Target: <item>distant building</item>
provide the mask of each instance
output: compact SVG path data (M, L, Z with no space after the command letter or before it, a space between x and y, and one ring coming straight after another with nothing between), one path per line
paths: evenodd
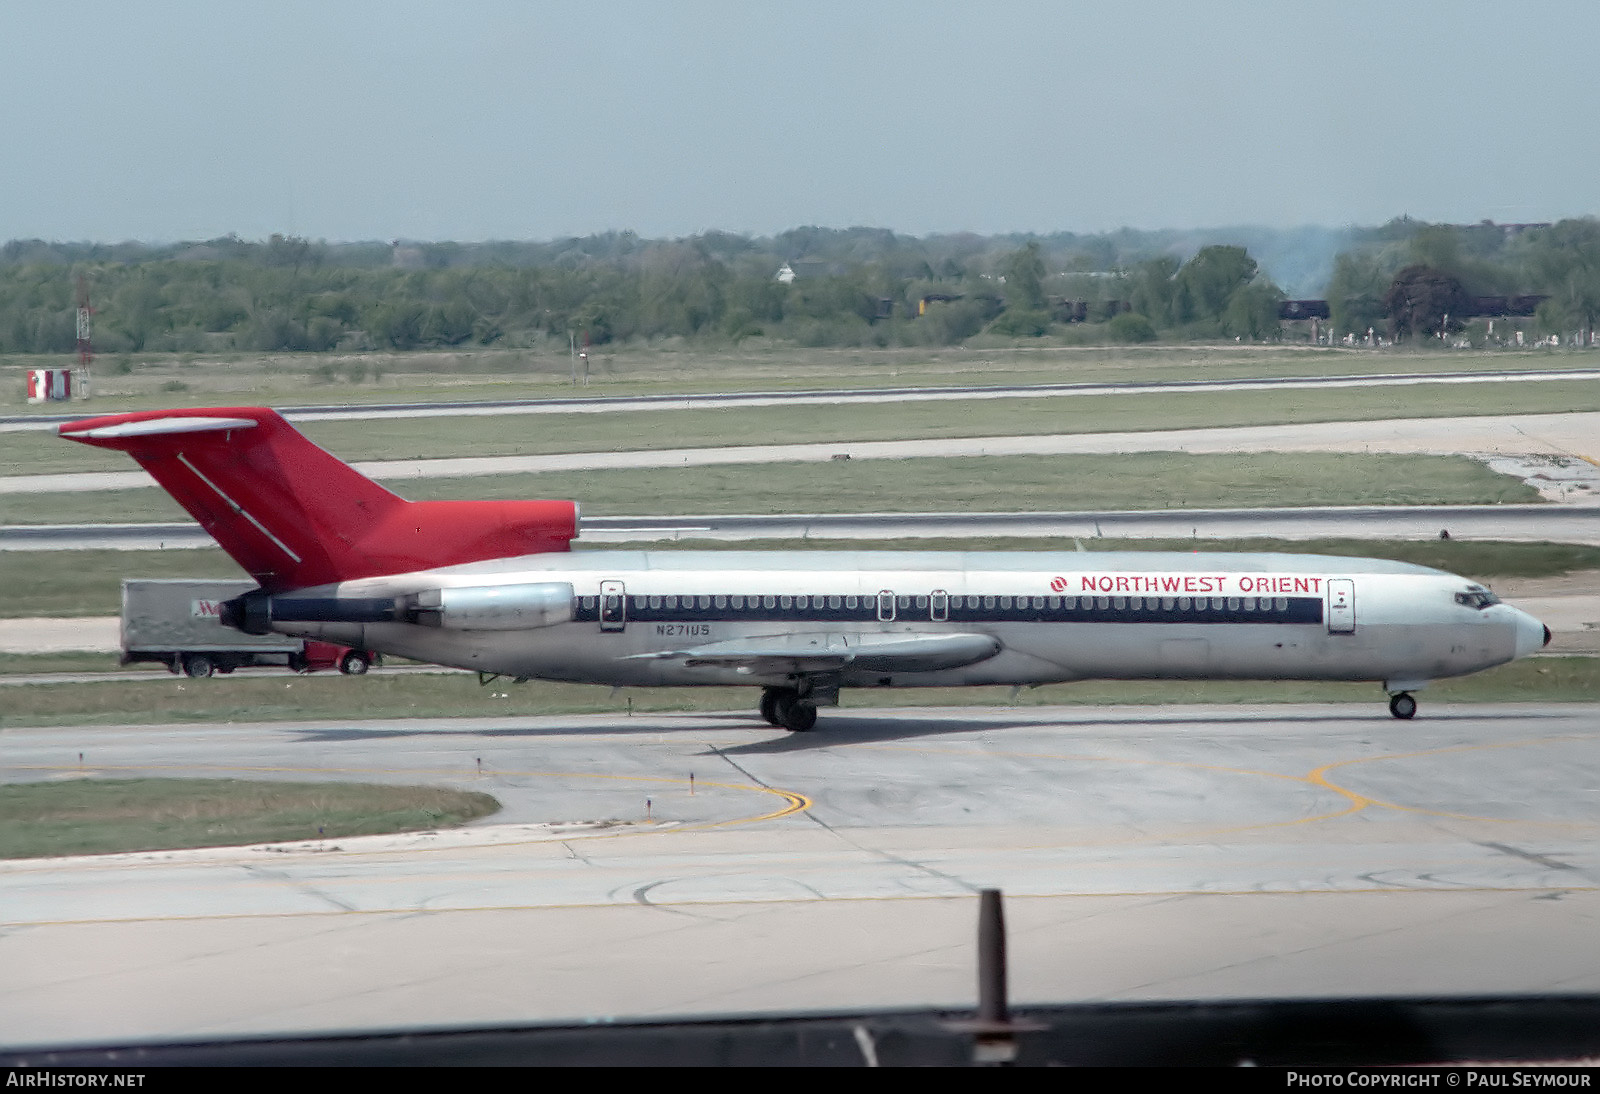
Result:
M942 302L953 302L963 299L964 294L949 294L931 293L922 296L918 301L917 312L918 317L925 315L930 304Z
M1305 299L1303 300L1286 300L1281 303L1279 317L1285 320L1326 319L1332 318L1328 301L1319 299Z
M1049 303L1053 318L1057 322L1065 323L1086 322L1088 318L1089 301L1073 300L1057 297L1050 297Z
M1474 297L1470 317L1533 317L1538 307L1544 300L1548 299L1548 295L1517 295L1513 296L1496 296Z
M1527 231L1552 227L1551 222L1532 222L1528 223L1502 224L1494 225L1499 227L1506 237L1515 236Z
M796 258L788 261L779 269L776 279L786 284L799 280L827 276L835 276L845 274L849 268L845 263L816 259Z

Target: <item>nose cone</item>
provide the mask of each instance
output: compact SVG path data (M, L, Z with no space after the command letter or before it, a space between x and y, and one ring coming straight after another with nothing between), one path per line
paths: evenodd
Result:
M1520 658L1537 651L1547 645L1552 637L1548 627L1532 616L1516 609L1515 625L1516 629L1515 646L1515 656Z

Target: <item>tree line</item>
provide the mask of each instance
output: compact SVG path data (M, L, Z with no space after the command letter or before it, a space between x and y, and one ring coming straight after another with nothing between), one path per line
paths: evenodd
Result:
M93 303L96 350L102 353L337 350L623 342L674 339L729 342L762 337L805 345L938 345L1047 337L1078 341L1278 337L1284 293L1246 246L1212 241L1179 258L1180 234L1122 232L1099 235L906 237L885 230L804 228L761 239L714 231L685 239L648 240L626 232L538 243L329 243L276 235L259 243L233 237L188 244L69 244L14 240L0 248L0 354L70 353L75 346L75 278L86 278ZM1592 329L1600 313L1600 222L1588 217L1513 231L1495 225L1449 226L1404 220L1341 235L1325 284L1336 333L1378 330L1400 337L1436 334L1464 314L1461 299L1495 294L1542 293L1538 323L1550 330Z

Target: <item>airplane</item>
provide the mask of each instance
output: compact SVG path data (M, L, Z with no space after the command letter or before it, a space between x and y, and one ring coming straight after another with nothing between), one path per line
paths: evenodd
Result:
M1091 679L1231 679L1379 682L1395 718L1413 718L1416 692L1433 680L1469 674L1528 655L1549 644L1550 629L1471 580L1431 568L1385 560L1270 553L569 550L580 529L579 507L571 501L407 501L310 442L272 409L243 407L122 413L63 423L61 437L130 454L260 586L223 605L224 622L249 634L281 633L499 676L626 686L750 685L761 688L760 715L771 725L806 732L844 688L1043 684Z

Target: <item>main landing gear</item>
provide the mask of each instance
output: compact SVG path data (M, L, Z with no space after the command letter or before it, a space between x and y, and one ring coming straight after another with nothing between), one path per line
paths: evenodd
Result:
M1396 719L1409 720L1415 715L1417 708L1417 702L1411 694L1406 692L1399 692L1391 696L1389 700L1389 710Z
M817 708L815 703L801 697L797 690L789 688L768 687L763 689L760 705L761 716L770 724L795 732L809 731L814 727L817 719Z

